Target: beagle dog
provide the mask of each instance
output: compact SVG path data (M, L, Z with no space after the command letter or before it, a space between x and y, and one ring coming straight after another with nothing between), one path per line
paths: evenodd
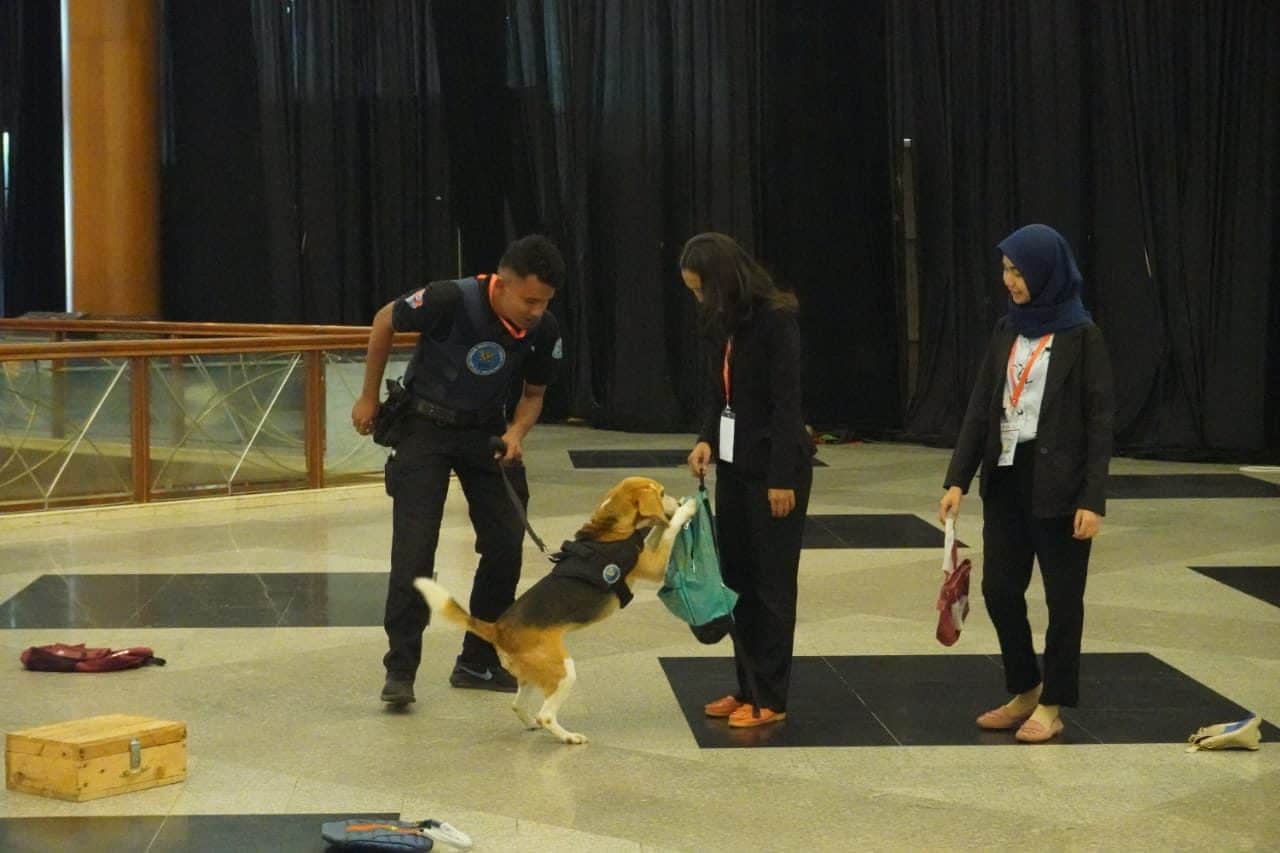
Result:
M661 484L646 477L628 477L612 487L588 522L553 557L554 569L521 595L494 623L473 618L439 583L422 577L414 582L433 612L467 629L494 645L503 666L517 679L518 687L512 707L525 727L546 729L566 744L586 743L585 735L565 730L557 721L558 711L576 681L575 666L564 644L565 634L603 620L632 599L631 589L639 578L661 584L677 532L696 514L696 501L689 499L682 505L666 494ZM535 688L544 697L540 708L533 714Z

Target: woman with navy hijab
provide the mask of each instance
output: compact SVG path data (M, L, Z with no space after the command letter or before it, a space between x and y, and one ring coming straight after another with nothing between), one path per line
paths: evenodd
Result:
M1016 730L1016 740L1029 743L1047 742L1064 730L1059 708L1077 706L1084 592L1091 544L1105 514L1106 484L1112 444L1114 402L1110 362L1103 336L1081 301L1082 279L1068 242L1051 227L1035 224L1020 228L1001 241L1003 282L1009 296L1007 313L997 323L977 378L946 476L938 517L957 516L962 498L980 465L984 524L983 596L998 636L1007 688L1014 698L976 718L979 727L990 730ZM1049 617L1041 673L1033 647L1025 597L1034 561L1039 562Z

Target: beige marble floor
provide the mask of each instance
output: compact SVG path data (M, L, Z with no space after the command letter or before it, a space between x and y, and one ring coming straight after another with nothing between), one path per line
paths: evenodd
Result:
M122 712L185 720L190 728L190 778L178 785L76 805L7 791L0 794L0 817L386 811L447 820L472 833L478 850L641 851L1012 849L1280 850L1280 744L1267 743L1257 752L1187 754L1179 744L1101 746L887 747L700 750L658 665L658 657L728 653L701 645L645 590L625 612L571 639L580 683L560 716L592 741L578 748L520 728L503 695L450 689L446 680L460 635L450 626L428 628L415 705L409 714L386 713L377 699L385 640L381 628L179 629L0 630L0 721L6 731L93 714ZM1185 569L1187 565L1280 565L1280 501L1273 499L1113 501L1090 567L1084 651L1146 651L1271 721L1280 721L1280 609ZM0 518L0 602L43 573L385 572L390 539L390 503L380 486ZM947 654L932 638L939 555L930 550L807 550L802 558L797 654ZM813 513L915 513L932 522L947 451L906 445L860 444L822 447L811 507ZM572 469L565 449L683 447L690 437L613 433L566 426L540 426L528 440L532 523L550 543L568 537L621 471ZM153 646L170 665L103 676L55 676L23 672L16 663L23 647L56 641ZM463 598L475 560L465 505L455 488L449 500L437 564L442 581ZM996 640L980 602L955 653L992 653ZM1234 472L1236 468L1117 459L1114 473ZM961 537L981 543L977 497L963 507ZM675 494L693 490L687 475L675 470L654 472ZM526 584L544 572L543 556L526 544ZM1045 628L1038 580L1030 591L1033 629Z

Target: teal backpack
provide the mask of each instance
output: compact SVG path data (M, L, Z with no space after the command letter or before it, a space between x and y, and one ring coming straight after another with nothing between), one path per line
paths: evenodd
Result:
M741 651L736 633L733 613L739 594L726 586L721 575L714 520L705 484L700 481L696 515L676 536L658 597L672 614L688 624L695 637L703 644L714 644L728 634L733 640L735 653L747 676L753 700L756 692L753 669Z

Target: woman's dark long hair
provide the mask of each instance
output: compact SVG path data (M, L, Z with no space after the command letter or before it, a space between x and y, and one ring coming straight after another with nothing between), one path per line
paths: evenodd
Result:
M725 339L750 320L758 309L798 310L798 303L794 294L779 287L767 271L756 261L731 237L717 232L706 232L690 238L683 247L679 263L679 268L697 274L701 280L702 290L699 317L702 332L716 339Z

